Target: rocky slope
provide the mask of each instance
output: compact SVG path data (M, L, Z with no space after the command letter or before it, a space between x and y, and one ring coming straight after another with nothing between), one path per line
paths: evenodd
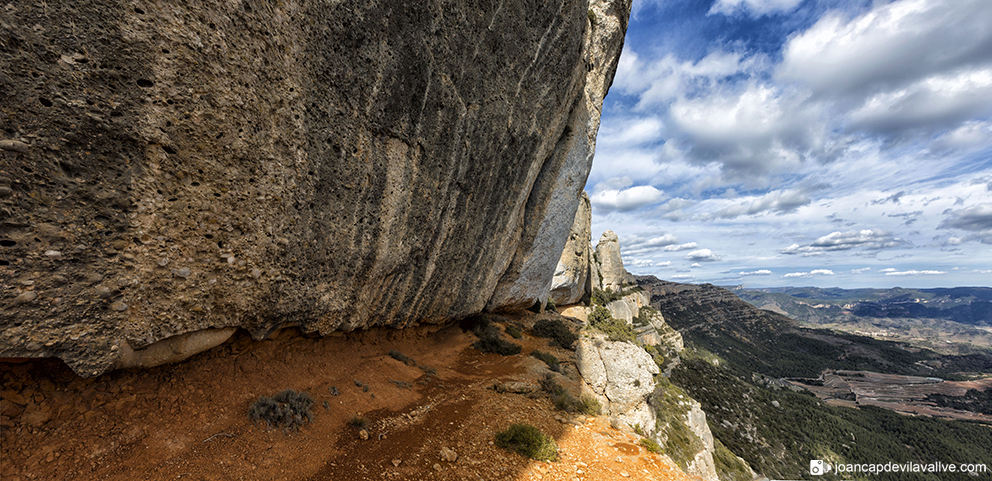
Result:
M573 226L569 242L559 261L554 294L581 290L591 304L563 306L562 313L579 320L589 327L579 340L576 349L576 367L583 380L584 391L598 400L611 417L655 442L692 476L709 481L720 479L715 460L716 446L700 404L665 379L677 363L684 344L681 334L666 323L663 315L649 306L651 292L637 285L637 279L624 269L618 237L611 231L604 232L594 251L590 245L588 219L580 209ZM605 311L615 322L628 326L631 340L622 340L600 331L591 319L597 316L596 310ZM731 455L734 470L744 474L736 479L752 479L754 474L743 460Z
M543 377L553 373L569 392L578 393L578 379L571 352L525 333L512 341L523 345L523 354L508 356L481 353L471 347L477 337L456 327L422 326L401 331L379 328L319 338L301 337L295 329L280 330L269 342L254 342L242 331L229 342L180 363L143 370L121 370L93 379L81 379L56 360L42 360L2 366L5 372L0 411L0 472L4 480L49 479L209 479L352 480L407 479L448 481L470 479L523 479L609 481L620 479L683 480L697 479L686 475L667 455L648 452L630 429L612 427L609 418L566 413L558 410L537 386ZM285 432L250 421L249 408L257 398L289 388L309 393L318 401L312 407L313 419L295 431ZM557 440L559 460L551 463L536 462L493 445L495 434L516 422L534 425ZM563 374L551 372L545 363L527 354L537 348L560 359ZM509 321L522 327L554 315L525 312ZM357 416L367 420L366 437L349 421ZM497 386L524 386L512 392Z
M189 1L54 0L40 3L15 2L5 8L0 39L0 138L0 281L3 285L0 319L0 357L59 357L81 375L92 376L123 366L145 366L178 359L224 341L238 327L260 340L279 327L296 324L309 333L441 322L483 310L520 309L545 300L590 167L601 104L615 72L630 8L629 0L574 2L509 1L482 5L444 2Z

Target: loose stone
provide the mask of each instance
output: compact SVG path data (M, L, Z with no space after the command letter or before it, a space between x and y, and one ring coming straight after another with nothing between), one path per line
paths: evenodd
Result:
M21 153L27 153L30 147L26 144L16 140L8 139L6 140L0 140L0 149L10 151Z
M454 462L458 459L458 454L453 450L446 447L442 447L440 453L440 460L448 462Z
M30 302L36 299L38 296L37 292L33 291L27 291L15 297L15 304L22 304Z

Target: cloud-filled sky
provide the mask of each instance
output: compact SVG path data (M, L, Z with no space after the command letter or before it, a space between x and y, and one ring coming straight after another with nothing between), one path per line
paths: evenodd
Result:
M628 271L671 280L757 287L795 285L858 287L992 285L992 3L987 0L636 0L617 76L606 99L593 167L586 187L593 204L593 243L606 228L617 232Z

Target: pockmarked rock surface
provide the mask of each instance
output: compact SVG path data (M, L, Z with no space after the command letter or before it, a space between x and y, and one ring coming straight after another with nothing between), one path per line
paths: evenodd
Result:
M591 250L590 246L591 234L591 204L588 196L583 190L580 200L566 243L554 272L550 294L556 305L565 305L574 304L580 301L586 292L586 286L590 269Z
M596 333L583 338L578 341L576 352L576 366L585 382L595 394L607 398L609 414L616 415L633 414L642 410L646 404L647 397L655 389L654 375L660 373L658 366L645 350L628 342L608 341L604 335ZM653 427L653 423L642 425Z
M518 308L545 299L589 169L602 99L613 79L630 8L629 0L578 2L510 1L481 5L441 2L374 2L144 1L141 5L93 0L16 2L5 7L0 69L0 141L0 282L4 286L0 316L0 357L60 357L78 373L91 377L125 364L125 352L140 351L166 338L211 329L246 328L256 340L287 324L323 334L378 325L397 327L442 322L487 309ZM224 336L209 332L176 344L204 347Z

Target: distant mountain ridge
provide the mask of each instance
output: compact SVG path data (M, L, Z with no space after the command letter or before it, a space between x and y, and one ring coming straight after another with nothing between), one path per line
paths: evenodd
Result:
M637 276L638 284L650 298L650 305L662 313L666 322L682 334L685 345L679 365L672 371L670 381L701 403L714 437L764 476L793 479L810 479L808 461L819 458L830 463L918 462L992 463L992 454L987 448L992 442L992 432L981 424L919 416L904 416L896 411L854 401L839 404L821 400L808 391L796 392L780 378L805 378L813 384L826 370L868 371L950 379L971 377L964 372L992 372L992 352L981 351L964 355L946 355L900 343L820 328L806 327L783 314L756 307L738 297L739 289L731 290L707 284L697 285L672 283L649 276ZM972 479L966 473L881 473L871 478L885 481ZM806 303L811 311L821 301L792 295L800 292L823 297L823 292L795 287L793 292L766 292L761 294ZM984 400L977 391L964 407L975 408ZM842 300L851 293L840 290L824 290ZM968 291L948 289L960 297L977 297ZM875 301L896 297L882 293ZM918 295L919 290L907 290L903 294ZM952 395L945 404L961 401Z
M637 276L638 283L650 296L650 305L660 311L669 325L681 332L687 344L704 349L724 359L740 375L750 376L754 372L775 377L817 377L824 369L865 370L906 375L956 377L956 373L992 370L992 355L986 353L952 356L942 355L928 349L914 349L900 343L878 340L865 336L803 326L787 315L755 307L727 289L707 284L697 285L663 281L651 276Z
M856 289L801 287L757 288L734 287L729 289L740 298L757 307L779 312L799 321L816 324L835 322L849 322L861 319L884 318L903 318L944 320L972 326L992 326L992 287L966 287L915 289L900 288L882 289Z

